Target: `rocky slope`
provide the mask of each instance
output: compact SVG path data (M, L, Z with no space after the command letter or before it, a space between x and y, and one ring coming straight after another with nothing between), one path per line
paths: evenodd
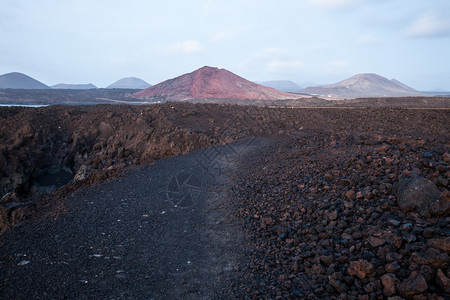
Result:
M48 86L34 79L27 75L21 73L15 72L0 75L0 89L51 89Z
M239 168L232 195L237 212L241 216L248 238L249 261L243 269L240 282L235 289L235 297L287 299L447 299L450 295L450 195L449 191L450 169L448 131L442 136L437 132L433 135L407 134L378 125L384 130L372 133L307 131L255 157L247 157Z
M394 79L390 80L376 74L359 74L334 84L305 88L302 92L316 95L319 97L327 99L345 99L369 97L395 97L418 96L425 95L417 91Z
M300 96L278 91L274 89L262 86L249 81L226 70L210 67L203 67L193 72L165 81L135 94L130 97L142 100L164 101L171 100L208 99L245 99L268 100L291 99L302 98Z

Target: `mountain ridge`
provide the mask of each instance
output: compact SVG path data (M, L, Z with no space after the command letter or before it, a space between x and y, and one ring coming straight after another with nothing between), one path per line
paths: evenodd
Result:
M96 89L99 87L97 87L91 83L85 84L70 84L61 83L51 86L52 89L74 89L85 90L92 89Z

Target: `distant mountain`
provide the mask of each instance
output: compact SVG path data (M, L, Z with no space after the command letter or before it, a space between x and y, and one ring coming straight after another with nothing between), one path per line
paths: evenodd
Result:
M74 89L85 90L92 89L96 89L98 88L94 85L90 83L88 84L67 84L61 83L50 87L53 89Z
M436 87L436 88L428 90L426 91L429 92L427 91L432 92L442 92L446 93L450 92L450 91L447 90L440 87Z
M185 74L175 78L164 81L145 90L134 94L130 97L143 100L178 100L201 99L244 99L267 100L292 99L300 98L301 96L283 92L251 82L229 71L212 67L205 66L191 73Z
M345 99L369 97L393 97L416 96L420 96L424 94L394 79L390 80L376 74L359 74L334 84L305 88L302 92L318 96L318 97L332 99Z
M123 78L106 87L108 89L115 89L113 88L122 89L145 89L151 86L152 85L143 80L139 78L133 77L126 77L128 78Z
M259 82L255 82L257 83L267 87L269 87L282 91L297 91L302 89L302 88L293 82L288 80L275 80L273 81L269 81Z
M21 73L15 72L0 75L0 89L51 89L48 86L38 81L27 75Z

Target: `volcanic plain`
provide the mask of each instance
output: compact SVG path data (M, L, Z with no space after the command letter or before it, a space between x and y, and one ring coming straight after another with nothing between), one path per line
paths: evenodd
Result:
M382 107L324 108L290 108L168 102L163 104L143 105L52 106L38 108L0 107L1 228L0 287L2 297L91 298L100 295L126 299L147 297L228 298L387 299L444 299L450 296L449 251L450 112L445 109L415 109ZM192 268L181 274L167 268L178 263L181 256ZM180 238L165 230L164 223L178 232L193 230L194 234ZM172 189L173 177L160 177L170 173L185 187ZM197 207L192 203L192 191L201 193ZM155 214L137 210L155 204ZM69 178L58 185L54 179L64 173ZM163 199L169 207L158 207L157 199ZM213 162L222 168L220 172L209 168ZM197 182L186 184L190 175L195 175ZM168 264L170 250L178 255ZM214 177L214 184L207 179L206 172ZM153 283L158 277L165 280L160 284ZM118 236L108 237L108 232L117 232ZM108 264L122 264L109 270ZM228 149L213 152L207 149Z

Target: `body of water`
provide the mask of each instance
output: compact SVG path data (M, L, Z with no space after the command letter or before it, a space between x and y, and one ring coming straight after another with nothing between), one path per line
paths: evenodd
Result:
M19 104L0 104L0 107L45 107L50 105L35 105Z

